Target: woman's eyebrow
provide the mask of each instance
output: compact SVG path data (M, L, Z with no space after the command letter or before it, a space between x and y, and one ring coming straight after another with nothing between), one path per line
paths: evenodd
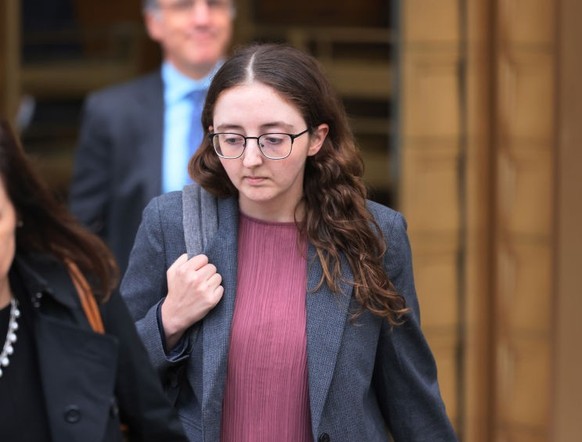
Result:
M273 123L268 123L261 126L262 129L267 130L275 128L281 128L281 127L285 130L290 130L293 126L283 122L271 122Z
M231 124L221 124L217 126L215 126L215 132L234 131L242 131L242 126Z
M260 130L265 131L275 129L290 130L295 126L282 122L277 121L275 122L271 122L260 125ZM243 126L236 124L221 124L215 127L215 131L219 132L226 131L244 131Z

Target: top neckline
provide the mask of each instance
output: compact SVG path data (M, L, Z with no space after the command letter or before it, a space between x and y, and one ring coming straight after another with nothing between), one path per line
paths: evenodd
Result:
M245 219L249 221L254 223L259 224L270 226L289 227L296 227L296 223L293 221L271 221L263 220L247 215L242 212L239 212L240 214L241 219Z

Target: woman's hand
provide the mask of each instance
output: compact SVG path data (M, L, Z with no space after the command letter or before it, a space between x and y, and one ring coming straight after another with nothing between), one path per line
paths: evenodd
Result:
M206 255L201 254L188 259L187 254L183 254L173 263L167 271L168 292L161 308L162 321L168 349L173 348L187 329L193 324L201 320L211 309L215 307L222 297L224 290L221 284L222 278L214 265L210 264Z

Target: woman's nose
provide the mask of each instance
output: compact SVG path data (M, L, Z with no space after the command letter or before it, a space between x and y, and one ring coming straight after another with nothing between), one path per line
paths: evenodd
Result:
M263 159L263 155L260 150L258 140L252 139L248 139L245 150L243 154L243 164L246 167L250 167L262 163Z

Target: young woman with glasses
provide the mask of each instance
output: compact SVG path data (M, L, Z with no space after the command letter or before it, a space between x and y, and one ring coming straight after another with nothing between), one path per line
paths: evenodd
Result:
M201 118L207 139L190 161L189 172L196 184L217 199L218 229L202 254L188 258L184 241L182 195L178 192L154 199L145 211L121 290L166 386L179 385L176 403L190 441L387 441L390 434L395 441L456 441L440 395L435 362L421 330L405 222L401 214L366 199L362 161L341 102L313 57L285 45L252 45L239 51L223 65L212 81Z

